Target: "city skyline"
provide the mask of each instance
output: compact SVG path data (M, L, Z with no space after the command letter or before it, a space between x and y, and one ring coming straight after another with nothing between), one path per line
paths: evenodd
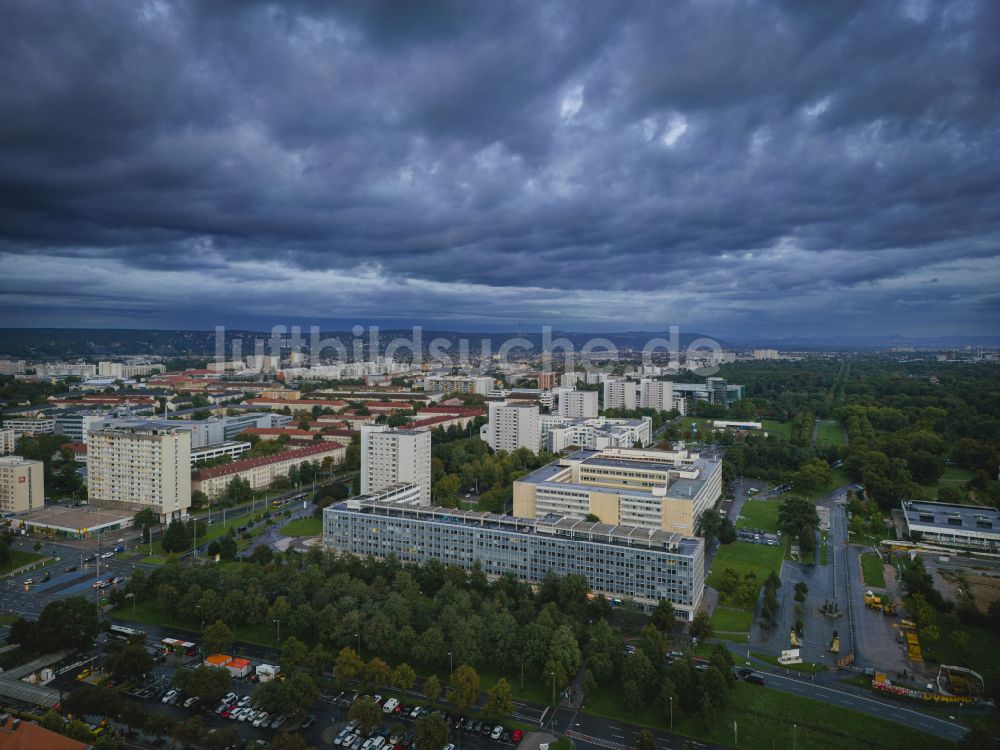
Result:
M568 330L663 330L671 325L719 336L983 335L996 330L1000 268L1000 109L997 105L998 7L993 3L841 3L827 7L739 3L621 6L428 4L406 8L388 4L138 3L54 5L12 3L0 49L8 63L0 74L0 315L7 325L148 328L266 327L291 321L419 324L453 330L513 330L515 322Z

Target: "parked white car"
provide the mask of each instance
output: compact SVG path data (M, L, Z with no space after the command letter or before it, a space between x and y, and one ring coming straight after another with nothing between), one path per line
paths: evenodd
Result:
M386 700L382 707L383 713L388 714L392 713L399 704L398 700L394 698L390 698Z

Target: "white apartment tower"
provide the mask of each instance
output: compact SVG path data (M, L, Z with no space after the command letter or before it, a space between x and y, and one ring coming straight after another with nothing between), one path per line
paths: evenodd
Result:
M382 425L364 425L361 431L361 495L373 494L399 483L411 483L420 486L421 504L427 506L431 505L431 433L427 430L395 429Z
M670 411L673 407L673 390L671 381L644 379L640 380L640 408L649 408L658 411Z
M501 450L512 452L520 448L525 448L535 453L539 451L541 443L541 435L540 414L538 406L534 404L503 402L489 402L489 422L481 428L481 439L488 443L493 450Z
M163 522L186 515L191 504L191 435L190 431L151 425L135 425L126 427L112 427L89 431L87 458L88 480L88 500L93 504L132 510L152 508Z
M11 428L0 428L0 455L6 455L14 452L16 441L16 432Z
M673 407L673 382L644 378L639 381L633 381L622 378L608 378L604 384L604 409L616 409L633 410L641 408L647 408L659 411L670 411Z
M17 456L0 456L0 514L25 513L29 511L41 509L44 505L44 478L43 465L41 461L27 459Z
M558 415L576 419L590 419L598 417L598 393L594 391L581 391L572 390L559 393Z
M603 404L604 409L613 409L636 410L638 403L639 392L638 383L622 378L609 378L604 381Z

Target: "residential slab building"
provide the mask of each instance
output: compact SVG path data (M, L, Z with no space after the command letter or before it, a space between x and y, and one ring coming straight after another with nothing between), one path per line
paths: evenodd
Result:
M13 455L0 456L0 515L19 514L42 508L44 504L44 467L42 462Z
M511 453L520 448L525 448L534 453L538 452L541 446L540 412L536 403L515 403L508 401L496 401L488 403L488 423L482 426L479 436L495 451L502 450Z
M426 505L431 504L431 432L427 429L394 429L384 425L363 425L361 429L361 494L371 494L400 483L411 483L421 487L421 502Z
M560 386L572 388L580 381L584 380L584 373L573 371L563 373L560 377Z
M669 381L644 378L636 381L624 378L609 378L604 381L604 409L617 409L629 411L646 408L658 411L670 411L673 407L673 383Z
M163 522L186 515L191 504L191 432L171 426L139 423L108 427L89 431L87 444L88 499L91 504L130 510L152 509Z
M448 395L453 394L471 394L486 395L494 389L495 383L494 378L487 376L463 376L431 375L424 378L424 387L426 391Z
M615 601L630 599L649 611L663 598L671 602L680 617L690 621L700 606L704 589L704 541L698 538L632 526L595 523L555 516L536 519L426 506L399 490L392 496L364 496L337 503L324 510L324 546L338 553L383 558L391 555L405 564L424 564L432 560L469 570L477 565L491 580L510 574L527 583L538 584L550 573L585 576L592 591Z
M268 489L276 478L288 476L290 470L305 463L321 464L329 457L334 465L343 463L345 455L345 447L341 444L329 441L316 441L316 444L291 449L282 453L261 457L242 459L226 464L201 470L195 473L192 482L192 491L202 491L211 501L223 496L234 477L247 481L251 489L256 491Z
M559 388L558 395L557 413L561 416L576 419L592 419L598 416L599 408L597 391L587 391L567 390Z
M602 450L583 450L559 459L515 481L513 491L514 515L527 518L542 518L550 514L581 520L592 514L605 523L615 525L623 524L694 536L698 516L714 507L722 492L722 466L720 461L711 460L688 450L665 451L648 449L607 448Z
M540 415L541 447L553 453L559 453L572 447L599 450L612 447L632 448L637 446L648 447L652 440L652 421L649 416L636 419L614 419L602 417L596 417L592 419L576 419L554 415Z
M7 455L14 452L17 438L15 431L12 428L7 427L3 428L0 428L0 455Z

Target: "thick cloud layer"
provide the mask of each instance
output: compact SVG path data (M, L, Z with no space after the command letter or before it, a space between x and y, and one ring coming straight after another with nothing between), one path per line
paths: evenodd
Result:
M580 3L212 2L7 0L0 50L0 314L11 325L211 326L217 323L392 319L466 328L518 321L570 328L658 329L673 323L722 335L852 332L922 334L993 332L1000 315L1000 6L995 2L801 2Z

